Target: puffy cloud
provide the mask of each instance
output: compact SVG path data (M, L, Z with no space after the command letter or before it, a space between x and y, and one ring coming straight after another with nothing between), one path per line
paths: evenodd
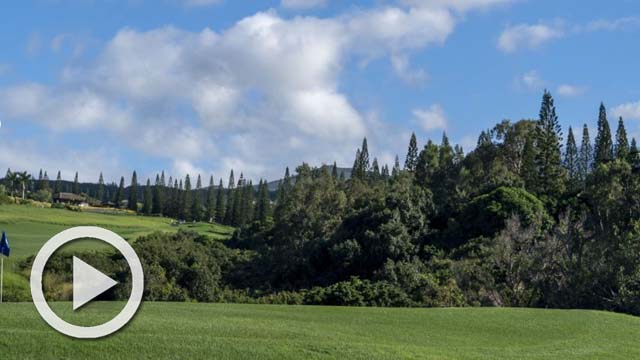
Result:
M442 130L446 129L447 124L447 120L443 108L438 104L432 104L429 108L425 109L416 109L412 112L416 121L425 131Z
M537 24L520 24L507 26L498 38L498 49L506 53L513 53L519 50L532 49L538 48L544 44L562 37L602 31L617 31L640 26L640 17L635 17L631 16L614 19L600 19L581 24L565 25L565 21L561 19L546 23L541 21Z
M572 97L579 96L585 93L586 89L583 87L567 84L562 84L558 86L556 91L559 95L567 97Z
M542 89L545 85L545 81L541 77L539 73L535 70L531 70L522 75L516 79L516 85L527 90L538 90Z
M77 170L80 182L96 182L100 173L118 175L128 173L130 169L124 169L115 156L107 150L100 148L88 150L70 150L31 140L14 140L8 137L0 141L0 162L5 170L9 168L20 171L26 170L35 175L39 169L47 170L50 179L54 179L59 169L64 180L72 180Z
M390 51L394 53L414 49L421 48L434 43L443 43L453 31L456 21L455 16L448 10L444 8L418 7L407 9L392 7L383 8L365 11L349 18L346 25L347 34L352 38L353 46L366 53L377 54L382 50Z
M284 8L299 10L302 10L315 8L322 7L326 6L328 0L281 0L281 6Z
M622 117L625 119L640 120L640 101L636 102L623 103L615 107L610 111L617 117Z
M386 146L379 152L392 159L390 148L393 129L373 130L370 119L354 106L339 86L343 66L353 57L368 60L388 56L396 73L406 81L422 81L427 76L424 71L411 69L410 56L414 52L445 41L454 29L461 12L508 2L499 0L459 0L452 3L440 1L409 2L396 6L384 6L350 12L330 18L304 17L282 18L274 11L261 12L243 19L223 31L215 32L209 29L193 32L171 27L142 31L126 28L118 32L89 64L65 67L59 83L51 86L24 84L0 90L0 110L12 120L31 120L60 131L108 131L119 141L117 145L141 150L144 154L169 160L176 172L212 170L218 173L226 173L233 167L251 177L279 177L282 167L306 161L316 165L325 162L351 163L354 149L364 135ZM435 105L425 110L416 110L416 117L426 129L445 128L446 120L440 107Z
M399 77L407 84L414 85L421 84L427 81L428 77L427 73L422 69L415 69L411 68L411 64L406 56L398 55L393 55L391 58L391 62L394 70Z
M559 23L553 24L544 24L540 23L535 25L523 24L509 26L503 31L498 40L498 48L505 53L513 53L522 49L534 49L538 48L545 43L564 36L564 31Z
M72 91L56 92L47 87L37 84L24 84L0 90L0 108L9 118L24 119L37 119L43 122L50 128L57 131L64 131L72 129L94 128L121 129L127 127L131 120L130 114L127 109L121 107L96 93L88 88L82 88Z

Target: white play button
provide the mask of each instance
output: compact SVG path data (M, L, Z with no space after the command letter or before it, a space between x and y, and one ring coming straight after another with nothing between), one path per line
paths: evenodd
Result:
M119 283L110 278L80 259L74 256L73 259L73 309L74 311L81 307L99 295L118 284Z

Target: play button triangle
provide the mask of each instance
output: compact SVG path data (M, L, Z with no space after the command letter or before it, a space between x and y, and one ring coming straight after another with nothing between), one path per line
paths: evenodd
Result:
M80 259L74 256L73 259L73 309L74 311L81 307L99 295L118 284L117 282L110 278Z

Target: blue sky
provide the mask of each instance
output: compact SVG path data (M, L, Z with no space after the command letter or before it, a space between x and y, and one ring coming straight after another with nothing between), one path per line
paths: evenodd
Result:
M305 0L244 1L182 0L80 1L46 0L3 3L0 30L0 167L36 172L42 167L53 177L59 168L67 179L77 170L84 181L95 181L102 170L109 181L137 170L143 180L161 170L176 176L203 174L225 178L231 168L253 179L279 177L285 166L295 166L304 160L314 165L336 161L349 167L363 136L368 137L372 155L390 163L395 155L404 156L411 131L417 132L421 146L429 137L439 141L443 131L469 151L481 131L504 119L536 118L543 88L553 93L562 125L576 128L587 122L593 130L600 100L607 105L611 120L624 115L630 134L640 137L640 74L638 70L640 23L640 5L631 0L610 1L442 0L385 0L363 1Z

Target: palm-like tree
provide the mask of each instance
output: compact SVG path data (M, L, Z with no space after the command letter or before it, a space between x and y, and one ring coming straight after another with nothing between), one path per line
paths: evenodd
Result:
M27 184L30 180L31 179L31 175L29 175L26 171L21 173L17 173L17 182L20 184L22 192L22 198L24 201L26 190Z
M8 171L6 176L5 179L6 182L11 195L15 197L15 192L17 185L19 182L19 173Z

